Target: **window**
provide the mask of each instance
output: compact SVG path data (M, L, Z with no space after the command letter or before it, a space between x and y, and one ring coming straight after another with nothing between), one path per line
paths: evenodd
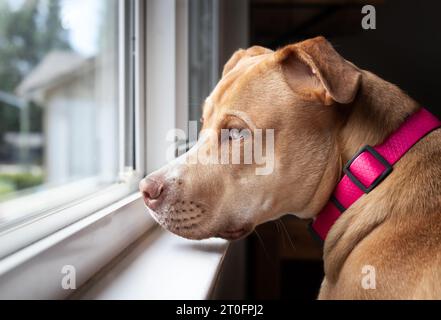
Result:
M135 182L143 172L135 173L135 162L136 155L134 131L137 127L135 110L140 101L135 97L137 80L135 71L136 64L135 29L133 19L134 1L102 0L0 0L0 236L16 227L94 197L98 200L104 192L110 193L101 204L95 203L93 209L103 206L134 190ZM74 217L61 217L57 228L74 221Z
M237 47L246 45L244 41L236 42L237 35L246 33L236 26L246 25L241 14L238 23L231 24L231 15L220 14L239 11L222 9L227 3L230 7L240 1L169 0L0 0L0 183L2 189L0 199L0 298L64 298L73 293L63 289L60 284L61 267L68 265L75 266L79 288L127 247L142 236L154 241L149 231L156 223L147 213L137 187L140 177L164 165L171 142L166 137L172 128L184 129L190 120L199 120L202 102L210 92L220 75L219 68ZM53 51L77 57L47 64L39 68ZM220 26L233 28L236 37L221 38ZM30 177L24 185L19 178L9 176L12 171ZM49 127L48 116L57 117L52 123L54 130ZM49 163L48 153L53 150L55 159ZM47 78L43 81L34 75L42 72ZM57 41L49 41L44 37L54 37ZM228 24L218 22L228 17ZM50 174L58 169L60 174Z

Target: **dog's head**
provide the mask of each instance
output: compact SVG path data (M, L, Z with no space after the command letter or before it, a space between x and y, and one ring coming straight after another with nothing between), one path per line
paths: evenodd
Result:
M251 232L255 226L290 212L305 218L314 216L326 201L336 177L329 158L334 148L335 106L352 102L359 86L361 75L359 70L340 56L324 38L320 37L284 47L276 52L260 47L254 47L236 52L224 67L222 78L204 104L202 133L196 145L185 154L141 181L140 186L145 202L155 219L164 227L174 233L187 238L199 239L217 236L228 239L237 239Z

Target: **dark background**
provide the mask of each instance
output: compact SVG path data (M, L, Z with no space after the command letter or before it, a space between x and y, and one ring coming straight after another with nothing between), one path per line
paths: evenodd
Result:
M441 115L440 95L441 47L441 2L434 0L413 1L409 0L359 1L282 1L251 0L250 5L250 42L276 49L284 45L319 35L324 35L346 59L351 61L361 68L374 72L384 79L396 84L423 105L438 115ZM366 4L375 5L377 16L375 30L362 30L361 25L361 7Z
M384 79L397 85L424 106L440 117L441 113L441 92L440 88L441 56L441 1L381 0L368 1L314 0L249 0L249 33L250 45L259 45L275 49L285 45L320 35L325 36L344 57L359 67L373 72ZM226 258L225 271L221 276L221 285L217 290L214 297L270 299L312 299L316 298L323 275L321 247L311 238L306 227L308 223L287 215L279 221L265 224L257 228L257 232L243 241L233 244L233 249ZM362 14L361 9L364 4L374 5L376 9L376 30L364 30L361 26ZM245 268L241 272L240 255L245 252L247 257ZM244 276L243 290L238 288L238 279Z

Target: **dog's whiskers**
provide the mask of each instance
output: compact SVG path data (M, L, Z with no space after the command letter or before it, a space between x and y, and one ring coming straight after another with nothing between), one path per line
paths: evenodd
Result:
M284 223L283 224L283 220L279 219L280 223L280 224L286 235L291 246L294 251L296 251L296 248L288 231Z
M274 222L276 226L277 232L280 233L281 231L278 223L279 221L278 220L274 220Z
M271 264L273 267L277 267L276 263L272 260L265 246L262 238L259 233L258 233L256 229L254 229L255 234L256 234L259 241L263 249L264 253L268 260Z

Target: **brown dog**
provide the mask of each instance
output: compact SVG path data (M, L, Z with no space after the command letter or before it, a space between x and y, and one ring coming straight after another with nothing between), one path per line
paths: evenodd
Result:
M198 239L213 237L236 239L244 236L253 230L256 225L277 218L289 212L301 218L314 218L327 202L341 175L342 167L362 146L379 144L404 122L405 117L419 109L419 105L398 88L367 71L361 70L342 58L324 38L320 37L287 46L275 52L261 47L254 47L236 52L225 66L222 78L203 106L203 128L218 132L222 129L248 129L254 133L257 128L274 129L274 166L271 174L257 175L255 171L262 163L217 165L209 161L187 162L192 154L198 154L199 159L208 160L218 157L215 149L232 140L243 141L243 136L234 134L226 142L217 138L202 139L188 153L145 178L140 185L146 204L157 221L170 231L187 238ZM377 188L354 203L337 221L329 232L324 249L325 276L319 298L326 299L404 298L441 298L441 130L436 130L417 143L394 167L394 171ZM362 284L364 265L375 269L375 289L365 289Z

